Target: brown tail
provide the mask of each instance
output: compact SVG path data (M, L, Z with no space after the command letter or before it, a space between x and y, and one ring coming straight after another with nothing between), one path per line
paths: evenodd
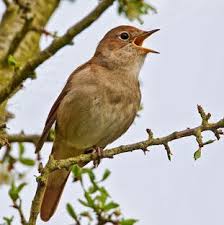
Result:
M65 169L61 169L53 172L49 175L46 188L45 191L41 205L40 216L43 221L47 221L51 218L55 211L59 202L62 193L70 172ZM61 138L59 142L56 136L56 139L53 146L52 153L55 159L65 159L70 157L74 157L79 155L84 151L80 150L77 150L68 146L66 146L66 143L62 141L62 139ZM80 167L84 166L84 164L78 166L80 166Z
M67 180L69 175L70 171L64 170L66 169L63 169L52 172L49 176L47 185L42 202L40 214L40 216L43 221L47 221L51 218L55 211L59 202L60 198Z

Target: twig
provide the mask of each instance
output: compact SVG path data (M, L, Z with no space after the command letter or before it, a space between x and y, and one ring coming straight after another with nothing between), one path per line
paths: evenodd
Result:
M145 149L150 146L160 145L164 146L167 152L168 158L170 158L171 152L168 143L174 140L177 140L182 138L191 136L195 136L199 145L199 152L201 155L201 148L205 145L210 144L214 142L214 140L210 140L203 143L201 136L201 132L210 131L214 133L217 132L221 133L221 128L224 128L224 118L215 123L208 123L208 114L203 114L201 110L198 110L200 114L202 121L201 125L193 128L188 128L184 130L174 132L166 136L158 138L154 138L151 130L147 129L148 136L147 140L128 145L120 146L115 148L109 149L104 150L100 158L110 158L116 155L123 153L135 151ZM78 164L95 160L99 158L99 155L96 153L91 153L89 154L83 154L77 157L61 160L54 160L53 156L50 156L48 161L45 167L40 170L41 175L37 178L38 186L35 196L33 200L30 214L29 225L36 225L36 220L40 210L41 200L43 196L48 176L50 172L63 168L70 169L74 164ZM198 108L203 109L199 105Z
M14 75L13 79L8 82L0 91L0 104L9 97L11 93L23 83L23 81L30 77L30 74L41 64L56 53L57 51L66 45L70 44L73 38L89 26L100 17L103 12L109 7L112 5L115 0L102 0L95 9L91 12L85 17L73 26L67 30L67 32L62 36L53 40L53 42L45 49L35 56L30 60L15 74Z
M53 38L58 38L57 33L58 32L51 32L42 27L31 27L30 30L38 32L43 34L47 36L49 36Z
M34 134L29 134L29 135L22 133L18 134L9 134L5 137L7 138L9 143L19 142L32 143L35 145L39 139L40 137L40 135ZM52 142L54 139L55 138L51 135L49 135L46 141L47 142Z
M13 201L13 208L17 209L18 212L20 216L20 220L22 225L27 225L27 222L25 218L24 214L22 210L22 201L23 200L19 199L19 204L15 201Z

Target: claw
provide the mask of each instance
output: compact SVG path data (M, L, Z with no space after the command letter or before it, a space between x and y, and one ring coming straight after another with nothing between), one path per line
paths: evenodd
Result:
M93 162L94 168L98 167L101 161L101 158L103 154L103 148L95 146L92 147L94 148L88 149L85 151L85 154L91 154L89 153L93 154L95 153L97 154L97 158L93 160Z

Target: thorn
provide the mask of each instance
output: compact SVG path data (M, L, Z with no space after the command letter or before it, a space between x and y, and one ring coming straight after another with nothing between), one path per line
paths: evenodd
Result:
M171 155L173 155L169 146L167 142L166 144L165 142L164 147L167 153L168 160L171 161Z
M148 149L143 147L143 148L140 149L143 151L143 152L145 156L148 151L149 153L149 150Z
M41 173L43 172L43 165L41 161L38 166L38 172Z
M153 134L152 130L147 128L146 131L148 134L148 139L153 139Z

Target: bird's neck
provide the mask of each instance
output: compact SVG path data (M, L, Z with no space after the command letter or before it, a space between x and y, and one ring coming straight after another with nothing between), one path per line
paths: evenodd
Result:
M128 57L119 57L111 55L108 57L100 55L96 56L94 56L91 61L94 63L95 63L106 68L112 72L113 74L117 75L121 74L123 76L129 76L133 78L138 79L138 78L140 71L145 59L145 56L143 55L139 55L127 58Z

